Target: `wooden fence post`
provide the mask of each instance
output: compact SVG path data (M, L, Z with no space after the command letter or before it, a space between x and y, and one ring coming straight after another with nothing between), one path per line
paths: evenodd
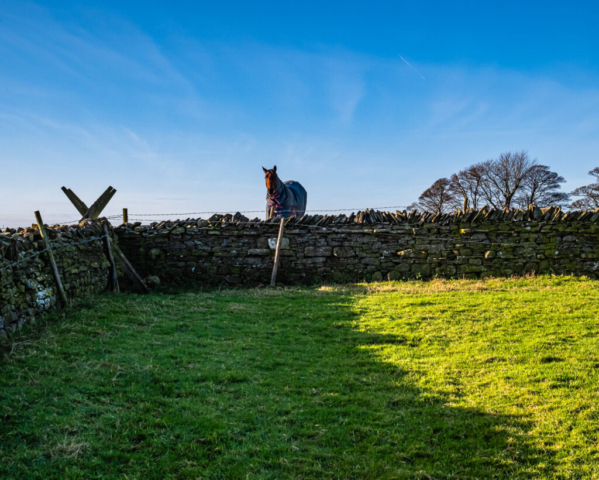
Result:
M42 218L40 212L36 210L35 215L37 223L42 239L44 247L47 251L51 267L52 272L58 288L60 298L66 307L68 303L67 297L62 284L55 260L53 254L47 233L45 230Z
M94 219L93 220L97 219L99 215L117 191L113 187L109 186L106 190L86 212L84 215L84 218Z
M72 190L63 186L62 190L82 216L82 219L90 219L94 220L98 218L100 214L115 194L117 192L113 187L109 186L106 190L89 209L84 202L80 200Z
M284 229L285 219L281 218L279 233L278 235L276 248L275 255L273 270L271 280L271 286L275 287L276 281L277 271L280 258L280 252Z
M114 293L118 293L119 291L117 272L115 261L112 253L111 240L106 221L103 224L103 232L105 236L104 240L104 244L107 252L107 257L109 261L110 265L110 275L111 289Z
M62 189L65 194L73 204L81 215L85 215L85 214L88 209L88 208L77 196L71 189L67 189L67 188L63 186Z
M123 208L123 224L128 224L128 210L127 208Z
M150 292L143 280L139 275L131 264L117 245L117 244L111 242L113 253L118 261L120 262L123 269L125 273L136 287L141 293L148 293Z

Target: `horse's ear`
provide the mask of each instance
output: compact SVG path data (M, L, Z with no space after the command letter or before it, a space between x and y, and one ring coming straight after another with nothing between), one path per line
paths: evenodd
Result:
M265 174L269 171L266 169L266 168L262 167Z
M273 173L276 173L277 168L276 165L275 165L272 170L273 170Z

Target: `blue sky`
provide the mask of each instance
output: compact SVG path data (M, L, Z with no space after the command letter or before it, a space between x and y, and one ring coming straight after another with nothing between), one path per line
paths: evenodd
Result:
M119 190L105 213L120 213L122 206L134 213L263 210L265 191L262 168L276 164L283 180L298 180L308 189L308 209L361 208L410 204L435 180L476 162L496 157L503 151L523 149L567 178L567 191L591 181L586 172L599 165L599 43L595 23L599 13L598 2L348 2L197 2L69 1L32 3L0 0L0 226L32 224L34 211L40 209L47 223L75 220L79 217L59 188L65 184L90 204L109 184Z

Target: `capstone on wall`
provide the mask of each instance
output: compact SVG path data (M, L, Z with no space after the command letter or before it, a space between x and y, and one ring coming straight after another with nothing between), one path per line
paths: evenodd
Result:
M347 282L391 279L443 277L452 278L481 278L491 276L515 276L532 273L547 273L597 276L599 272L599 212L564 212L552 207L548 209L531 208L527 210L472 210L451 214L391 213L367 211L347 216L306 216L301 219L288 219L285 227L281 261L278 272L278 281L285 284L299 284L319 282ZM142 276L157 275L164 284L195 284L203 286L229 285L234 286L266 284L270 281L279 221L252 222L229 216L203 220L165 222L144 226L139 223L119 226L116 230L121 248Z

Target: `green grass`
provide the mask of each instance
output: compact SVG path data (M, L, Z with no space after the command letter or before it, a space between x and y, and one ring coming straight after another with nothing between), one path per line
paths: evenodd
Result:
M599 478L599 325L597 321L599 281L564 277L540 277L514 280L412 282L314 288L231 290L194 293L108 296L92 298L62 318L56 315L17 336L0 358L0 478L125 478L129 479L198 478L267 479L294 478L384 478Z

